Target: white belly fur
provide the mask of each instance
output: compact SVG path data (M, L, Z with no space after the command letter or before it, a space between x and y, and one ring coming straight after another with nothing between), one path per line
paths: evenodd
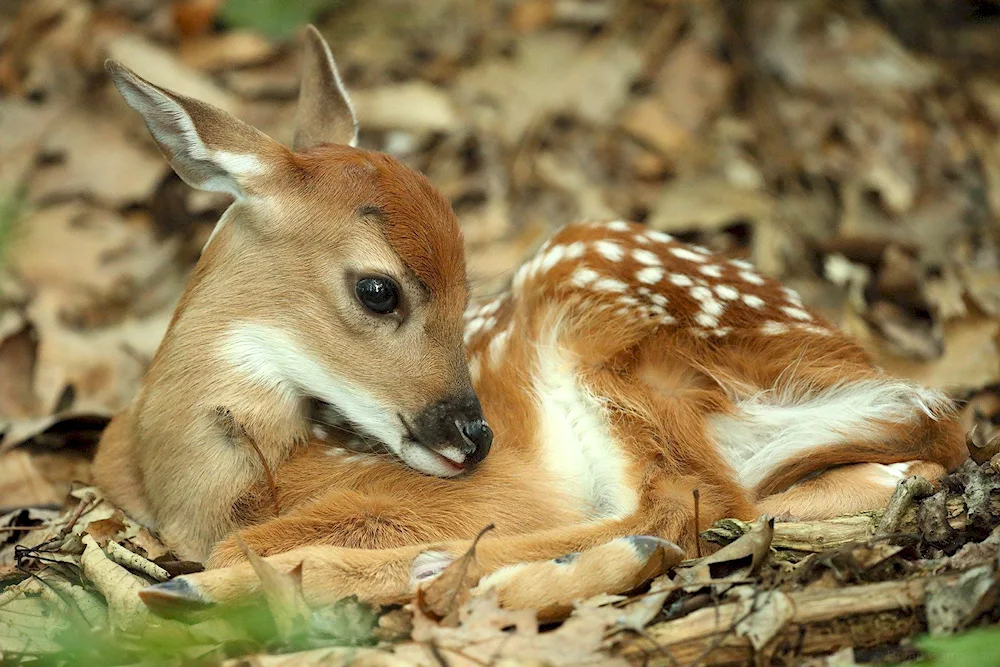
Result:
M748 488L754 487L786 460L807 454L811 450L848 441L878 437L878 422L903 423L916 419L921 413L934 417L949 403L944 394L902 380L886 379L845 383L820 391L805 392L783 391L767 391L735 401L739 411L736 415L715 415L709 419L711 434L719 449L736 472L741 483Z
M593 518L621 518L633 513L638 505L637 493L626 482L627 458L610 431L605 408L597 397L590 393L579 380L576 367L568 353L555 346L538 347L538 371L534 388L536 395L541 427L539 434L544 463L562 493L577 499L582 507L586 507Z

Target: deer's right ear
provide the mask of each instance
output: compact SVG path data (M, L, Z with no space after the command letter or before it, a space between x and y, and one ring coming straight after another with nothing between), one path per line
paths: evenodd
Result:
M267 172L270 159L287 150L264 134L214 106L167 91L150 83L116 61L107 60L104 67L128 104L142 116L151 134L175 171L185 182L198 189L229 193L238 198L247 195L247 180Z
M296 128L292 146L294 150L299 151L323 143L335 143L356 146L358 139L358 125L354 110L340 77L329 46L316 28L310 24L306 31L306 47L302 70L302 79L296 117Z

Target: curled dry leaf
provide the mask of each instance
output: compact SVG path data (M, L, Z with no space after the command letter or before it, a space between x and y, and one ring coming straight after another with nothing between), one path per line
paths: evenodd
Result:
M469 598L471 590L483 575L483 571L476 561L475 551L479 540L493 528L492 524L480 531L465 554L448 565L443 572L426 585L418 588L415 601L416 608L425 615L445 625L454 626L458 621L458 611Z
M765 516L751 525L748 532L710 556L704 558L685 568L677 569L678 581L684 584L701 584L716 581L738 580L743 579L757 572L769 555L775 528L774 518Z
M104 548L106 553L111 560L131 570L142 574L157 582L167 581L171 575L163 568L114 541L109 541Z
M147 623L149 616L149 609L141 602L138 593L149 584L110 559L90 535L84 535L83 540L85 549L80 561L83 574L108 603L110 625L113 629L125 632L135 632L141 630Z

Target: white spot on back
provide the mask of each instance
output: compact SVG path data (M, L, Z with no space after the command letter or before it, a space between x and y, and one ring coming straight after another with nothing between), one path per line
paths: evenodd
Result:
M610 230L618 232L626 232L630 231L631 227L627 222L621 221L614 221L607 223L606 227Z
M714 290L719 297L726 300L735 300L739 298L740 294L736 289L728 285L719 284L714 286Z
M673 247L668 250L675 256L691 262L702 263L707 261L706 257L687 248L683 247Z
M694 318L697 323L703 327L711 329L717 327L718 323L718 318L703 310L696 314Z
M645 233L648 238L653 241L661 243L670 243L674 241L674 238L668 234L661 232L657 230L649 230L645 232Z
M803 303L800 295L794 290L786 286L785 285L782 289L788 301L797 306L802 307Z
M682 287L690 286L694 284L690 276L684 274L680 274L674 273L669 276L669 281L674 285Z
M609 277L605 277L599 279L593 283L591 287L595 290L599 291L614 292L623 292L627 291L629 286L625 283L614 278Z
M586 245L583 241L577 241L566 246L566 259L579 259L585 253Z
M761 285L765 283L765 280L759 275L750 271L744 271L739 271L739 277L745 281L752 284L757 285Z
M753 295L746 294L741 297L742 302L751 308L758 309L762 308L765 304L764 300L757 296Z
M800 320L811 320L812 316L806 311L800 308L792 307L782 307L782 310L790 317Z
M570 278L570 282L577 287L585 287L597 280L600 276L595 270L582 266L576 269Z
M566 246L560 245L556 245L542 255L538 267L539 271L548 271L560 261L565 258L566 252Z
M761 333L765 335L778 335L787 333L788 329L788 326L782 323L774 321L767 321L760 328Z
M641 264L659 267L662 263L659 257L654 253L648 250L642 249L634 249L631 254L635 260Z
M624 256L625 252L621 245L607 240L600 240L595 243L595 247L598 253L602 255L606 259L613 262L619 262Z
M512 324L508 324L507 328L495 335L489 344L488 348L489 360L492 365L497 365L502 359L505 352L507 341L511 333L512 328Z
M646 284L654 284L660 281L664 276L664 272L661 268L653 266L648 266L636 272L636 279L640 282Z
M706 265L699 268L700 273L706 276L714 278L720 278L722 274L722 270L720 266L716 265Z

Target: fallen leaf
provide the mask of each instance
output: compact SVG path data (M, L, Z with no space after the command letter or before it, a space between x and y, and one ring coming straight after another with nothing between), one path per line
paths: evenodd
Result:
M110 541L118 539L122 539L122 535L126 529L125 518L124 514L119 510L115 510L111 517L108 518L90 522L83 531L93 537L100 547L107 547Z
M761 592L754 590L743 600L738 616L741 620L734 626L737 636L746 636L756 652L764 650L794 617L795 609L790 599L783 592L775 590Z
M140 630L146 625L150 613L148 609L141 601L138 594L148 583L109 559L91 535L84 535L83 540L85 550L80 562L83 574L108 603L109 619L112 628L126 632L135 632Z
M678 581L686 584L699 584L718 581L741 580L755 573L763 564L769 555L774 531L774 519L765 516L751 525L750 531L711 555L700 560L688 567L677 569Z
M455 132L461 127L461 120L450 98L443 90L423 82L414 81L406 83L354 91L351 96L359 122L367 130L402 130L424 132Z
M467 103L488 103L496 109L499 123L496 129L507 146L517 145L533 123L548 115L563 111L575 114L588 122L600 125L607 124L624 104L631 78L638 72L641 62L633 47L622 42L597 42L588 46L579 36L568 33L527 34L520 42L516 56L513 60L495 59L461 72L457 82L457 98Z
M153 151L137 145L126 136L122 123L118 122L109 111L98 107L75 109L60 116L59 120L45 136L40 149L48 160L35 171L30 183L30 190L34 201L43 203L84 196L113 208L118 209L147 200L169 168L160 155Z
M478 582L484 573L476 561L475 553L478 542L482 536L493 528L492 524L483 529L475 538L466 553L447 566L444 571L432 580L429 584L418 587L416 595L416 608L422 613L445 625L455 626L458 621L458 611L469 599L471 590Z
M212 72L260 65L274 58L277 53L275 44L250 31L233 30L222 34L203 35L197 38L183 41L180 46L179 57L184 64L196 69Z
M286 639L302 633L305 621L311 617L310 609L302 594L301 563L290 573L279 572L245 544L237 533L236 542L248 560L261 582L261 588L281 637Z
M111 560L133 571L144 575L155 581L162 582L168 580L171 576L167 570L154 563L150 560L131 551L115 541L109 541L104 546L105 552ZM93 523L87 530L92 533Z
M126 34L115 35L105 45L108 57L121 62L142 77L155 82L158 86L214 106L240 118L240 101L218 86L206 75L184 64L169 51L135 34ZM120 101L120 107L124 113L128 113L124 106L124 101Z
M995 606L1000 594L1000 576L995 562L974 568L962 574L958 582L953 585L928 584L926 607L928 629L931 634L951 634L969 627L982 613Z

